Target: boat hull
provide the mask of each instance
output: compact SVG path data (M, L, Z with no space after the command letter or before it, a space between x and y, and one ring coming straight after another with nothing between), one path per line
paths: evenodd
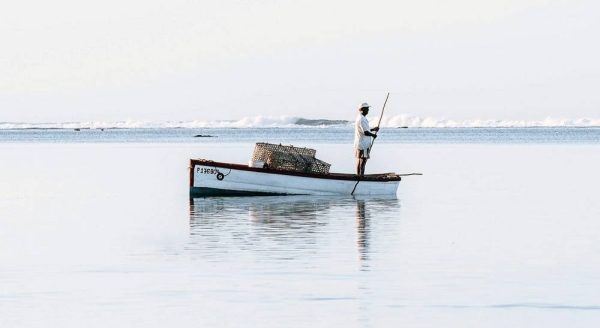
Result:
M243 165L202 160L190 160L190 197L230 196L269 196L292 195L395 195L401 178L392 173L369 175L362 177L350 174L318 174L298 172L283 171L252 167Z

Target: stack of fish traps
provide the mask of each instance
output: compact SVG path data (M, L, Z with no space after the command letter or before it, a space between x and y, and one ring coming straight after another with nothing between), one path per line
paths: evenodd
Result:
M290 171L323 174L328 174L331 165L319 159L315 158L316 150L308 148L304 148L265 143L256 143L253 155L252 161L257 161L264 162L268 168L272 169Z

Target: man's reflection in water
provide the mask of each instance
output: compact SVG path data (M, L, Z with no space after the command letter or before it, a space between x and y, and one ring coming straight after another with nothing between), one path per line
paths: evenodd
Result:
M368 270L369 252L369 241L370 227L369 218L366 212L365 204L365 200L357 200L357 207L356 211L357 223L357 244L359 255L361 267L362 272Z

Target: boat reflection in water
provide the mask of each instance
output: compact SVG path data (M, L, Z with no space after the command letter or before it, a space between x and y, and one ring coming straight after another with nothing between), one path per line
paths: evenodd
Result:
M269 197L215 197L190 199L190 242L187 249L202 258L223 261L250 257L254 260L299 260L315 266L322 265L314 261L344 261L343 256L354 254L349 260L355 261L357 247L361 270L368 267L372 230L372 226L388 237L395 238L396 234L390 235L391 227L397 227L400 209L399 201L395 196L373 197L275 196Z

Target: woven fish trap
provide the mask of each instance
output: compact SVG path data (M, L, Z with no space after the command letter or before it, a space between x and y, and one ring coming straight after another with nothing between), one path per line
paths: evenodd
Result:
M308 148L304 148L265 143L256 143L254 151L252 161L261 161L267 164L268 168L280 170L311 173L328 174L331 165L319 159L315 158L316 150Z

